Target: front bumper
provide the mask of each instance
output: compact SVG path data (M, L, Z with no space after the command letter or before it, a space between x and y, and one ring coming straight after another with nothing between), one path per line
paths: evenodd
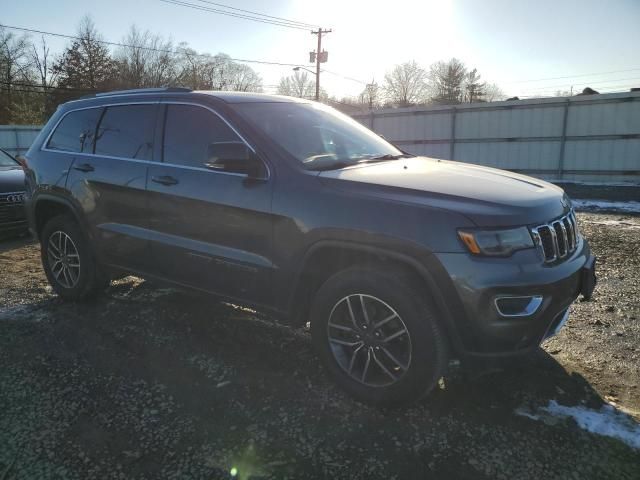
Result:
M28 229L28 222L26 216L26 211L22 203L9 205L5 204L0 205L0 237L5 237L25 233Z
M458 253L435 254L453 282L454 292L448 301L456 303L454 323L459 338L458 347L460 356L498 357L526 353L536 348L545 339L557 333L567 319L569 307L581 293L587 298L591 295L595 282L595 261L586 239L581 239L578 247L571 257L556 265L545 265L533 249L520 251L508 258L484 258ZM542 296L542 303L531 315L506 317L500 314L496 306L495 299L501 296Z

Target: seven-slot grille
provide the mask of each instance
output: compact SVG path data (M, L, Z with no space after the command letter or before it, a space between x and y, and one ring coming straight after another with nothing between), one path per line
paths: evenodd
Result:
M24 196L25 192L11 192L9 193L0 193L0 223L16 221L21 219L25 216L23 212Z
M573 210L566 215L548 223L532 228L532 235L537 246L544 258L545 263L550 263L565 258L575 251L579 242L579 234L575 215Z

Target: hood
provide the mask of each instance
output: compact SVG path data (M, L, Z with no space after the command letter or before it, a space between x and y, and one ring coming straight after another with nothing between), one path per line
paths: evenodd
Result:
M21 167L16 165L17 166L0 166L0 193L15 192L20 192L25 191L25 180L24 173Z
M365 164L339 170L322 172L318 175L325 180L333 179L343 181L343 188L349 181L352 188L363 190L397 200L415 202L464 214L478 226L504 226L542 223L562 215L568 208L568 199L561 188L544 181L498 169L457 162L421 157L417 157L379 163Z

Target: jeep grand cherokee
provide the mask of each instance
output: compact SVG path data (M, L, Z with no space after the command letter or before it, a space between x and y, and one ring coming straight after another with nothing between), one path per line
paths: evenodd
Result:
M559 188L544 181L496 169L409 155L348 117L318 103L284 97L168 88L100 94L61 105L26 155L27 202L31 228L40 240L43 267L55 292L65 299L81 300L104 288L110 279L124 272L192 288L268 312L297 326L310 322L313 345L336 382L357 399L377 405L390 405L414 400L432 390L451 358L469 359L520 354L532 351L564 324L571 304L580 293L589 298L595 285L594 258L585 239L581 236L569 198Z

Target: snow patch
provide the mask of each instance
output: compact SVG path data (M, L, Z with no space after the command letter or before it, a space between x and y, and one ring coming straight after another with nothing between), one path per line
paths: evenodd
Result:
M602 210L637 213L640 213L640 202L636 201L625 201L627 202L619 201L598 200L584 199L576 199L572 201L573 206L578 210Z
M548 405L538 409L538 413L534 413L522 407L515 410L514 414L536 420L542 420L546 417L568 417L573 418L579 427L595 434L615 438L636 449L640 449L640 425L631 416L617 410L614 406L607 404L603 405L599 411L580 406L564 406L559 404L554 400L550 400Z
M27 304L19 304L17 305L4 307L0 307L0 320L21 321L28 321L37 323L46 319L49 315L46 309L41 308L38 306Z

